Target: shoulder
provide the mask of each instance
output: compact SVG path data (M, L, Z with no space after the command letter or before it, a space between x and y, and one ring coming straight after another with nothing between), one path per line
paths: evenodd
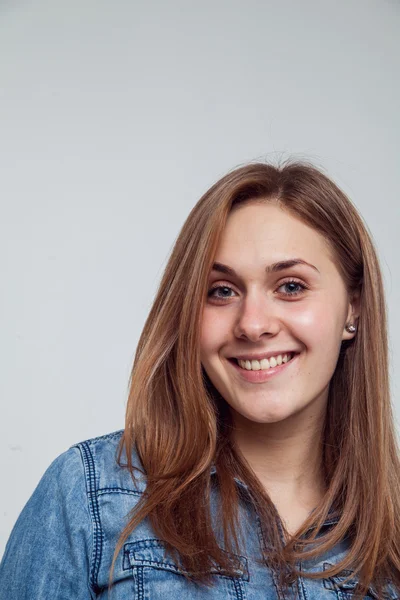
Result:
M128 469L119 465L118 457L124 430L119 430L72 444L69 450L59 457L59 459L66 461L78 452L80 455L86 479L88 492L111 489L141 492L145 490L145 477L142 464L135 449L133 450L132 463L135 468L135 481L133 481ZM122 448L121 459L122 465L126 464L126 457L125 450Z
M20 514L10 535L0 567L0 600L11 600L23 598L60 598L59 592L63 589L63 598L86 598L88 589L95 591L107 585L113 550L126 521L127 514L139 501L145 486L144 476L133 479L127 468L120 467L117 460L123 431L118 431L76 443L55 458L49 465ZM133 465L140 468L141 464L135 450L132 459ZM126 461L121 454L122 464Z
M30 505L32 510L36 511L38 502L48 504L48 499L52 498L57 505L64 503L75 504L74 499L85 497L89 510L94 500L94 496L109 491L131 492L137 494L143 492L146 486L145 477L140 460L135 450L132 457L132 463L139 470L134 481L127 468L121 467L118 462L118 455L123 429L114 432L78 442L56 457L47 468L40 480L31 498ZM123 451L121 458L124 465L126 456Z
M116 454L124 432L123 430L116 431L74 443L64 454L71 454L78 450L83 457L90 456L96 456L96 460L113 460Z

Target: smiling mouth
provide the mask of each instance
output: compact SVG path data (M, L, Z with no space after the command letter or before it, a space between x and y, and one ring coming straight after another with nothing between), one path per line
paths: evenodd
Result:
M267 359L257 360L240 360L233 357L228 360L239 367L245 371L267 371L288 363L300 353L292 352L282 355L278 355L277 359L274 357L272 361Z

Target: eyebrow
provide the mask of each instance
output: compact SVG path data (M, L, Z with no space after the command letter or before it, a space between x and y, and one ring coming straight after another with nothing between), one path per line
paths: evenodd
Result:
M319 271L316 266L300 258L292 258L286 260L277 262L266 266L265 270L267 274L277 272L288 269L294 266L299 265L305 265L310 267L319 273ZM215 262L212 267L212 270L226 274L234 277L238 277L238 275L234 269L228 266L218 262Z

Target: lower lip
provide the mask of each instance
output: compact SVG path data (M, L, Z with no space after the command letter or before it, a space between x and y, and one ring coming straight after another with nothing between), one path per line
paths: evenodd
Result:
M300 354L295 354L293 358L289 361L268 369L262 370L250 370L244 369L237 364L235 360L229 360L229 362L235 369L242 378L247 381L257 383L261 383L266 381L278 374L282 373L296 361L299 355Z

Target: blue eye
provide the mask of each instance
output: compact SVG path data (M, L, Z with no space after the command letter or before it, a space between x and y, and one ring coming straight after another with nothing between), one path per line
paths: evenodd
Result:
M219 285L212 288L208 291L208 297L211 297L223 300L224 299L229 298L232 296L222 295L217 295L213 293L217 291L218 290L223 290L234 291L231 287L224 285L223 286Z
M290 280L280 285L278 289L282 287L291 286L293 286L298 289L292 289L286 292L286 295L290 296L294 296L302 294L305 290L306 289L308 289L306 285L295 280Z

